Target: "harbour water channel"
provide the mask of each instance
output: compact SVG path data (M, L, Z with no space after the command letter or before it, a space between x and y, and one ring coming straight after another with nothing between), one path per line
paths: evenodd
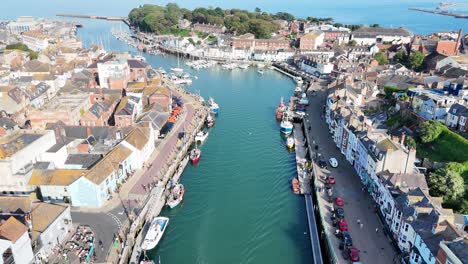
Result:
M312 259L308 231L305 204L303 197L293 195L290 186L291 178L296 174L295 155L287 150L279 131L279 126L274 117L275 108L281 97L290 98L296 84L291 79L271 70L264 69L264 75L259 75L256 68L228 71L219 67L194 71L188 68L181 58L180 66L193 76L198 76L187 89L192 92L199 93L205 98L213 97L220 106L220 113L206 143L202 147L202 160L196 167L188 165L180 180L187 189L183 204L175 209L164 209L161 214L170 218L170 223L163 239L155 250L148 253L149 257L155 260L161 259L161 263L310 263ZM137 52L133 49L114 39L108 33L111 27L119 24L97 21L90 21L78 32L85 42L97 40L105 44L111 50ZM166 69L177 66L177 58L169 55L145 55L147 62L156 68L162 67Z

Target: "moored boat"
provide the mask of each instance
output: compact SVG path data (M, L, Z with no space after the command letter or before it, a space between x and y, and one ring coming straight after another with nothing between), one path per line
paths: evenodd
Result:
M281 97L281 100L275 112L275 116L277 120L281 120L283 116L283 114L286 110L286 107L283 101L283 97Z
M195 141L202 143L206 140L209 134L209 132L200 131L200 133L199 131L195 137Z
M261 70L256 71L261 75L265 74L264 73L264 72L265 71Z
M214 114L218 114L219 112L219 106L214 100L211 96L208 101L208 102L210 106L211 112Z
M300 192L299 182L297 178L293 178L292 181L292 187L294 194L299 194Z
M166 203L166 205L170 207L171 209L176 207L179 205L183 198L185 191L185 189L183 185L181 184L177 184L172 188L171 193Z
M289 116L286 111L285 113L284 111L283 116L280 126L280 130L283 134L288 135L292 133L293 129L293 125L290 120Z
M209 114L208 115L206 119L206 123L207 127L211 128L212 127L213 127L215 122L215 118L213 117L211 113Z
M152 249L156 247L163 235L166 229L169 222L169 218L165 217L156 217L152 221L144 240L141 246L142 249L147 251Z
M290 149L294 148L295 142L294 138L292 137L288 137L286 141L286 146Z
M192 163L193 164L197 164L200 160L201 154L201 150L197 147L193 149L192 150L190 153L190 159Z
M181 68L175 67L170 69L172 70L170 71L177 73L182 73L183 71L183 69Z

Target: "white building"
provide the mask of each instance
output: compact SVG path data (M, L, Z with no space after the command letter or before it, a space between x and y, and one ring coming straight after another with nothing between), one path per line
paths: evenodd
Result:
M129 78L130 74L130 69L128 65L127 61L122 62L118 61L109 61L97 64L99 80L100 88L110 88L115 86L111 84L112 81L116 81L127 82Z
M16 21L13 21L8 24L7 27L10 32L11 33L15 34L19 34L26 31L35 30L39 28L39 22L37 19L30 16L20 16L22 17L18 17Z
M329 62L328 58L314 57L308 57L301 61L300 68L304 71L312 74L323 75L330 74L332 71L334 66L333 64Z
M351 40L356 41L357 45L365 45L369 46L376 43L401 43L406 44L411 42L412 33L407 30L403 28L392 28L370 27L362 27L352 32L351 36Z
M0 170L2 173L2 180L0 183L0 191L17 192L29 192L33 190L28 184L32 169L34 164L41 159L41 155L56 143L54 131L48 130L19 130L5 137L0 139Z
M28 46L28 48L34 51L38 52L44 50L49 46L49 42L51 39L50 37L38 31L27 31L22 33L21 37L22 43Z
M6 221L0 225L0 253L2 256L0 259L0 264L16 263L27 264L32 262L34 258L31 243L28 232L28 228L14 217L11 217Z
M38 263L46 257L50 256L53 252L54 247L63 243L72 227L72 221L70 211L70 207L66 205L62 205L47 203L34 203L31 213L31 223L32 225L31 230L32 240L35 245L35 258Z

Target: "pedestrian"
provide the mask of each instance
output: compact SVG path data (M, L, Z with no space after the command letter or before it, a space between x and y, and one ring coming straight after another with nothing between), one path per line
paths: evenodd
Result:
M357 224L360 225L361 223L360 219L357 219Z
M377 232L375 233L378 233L379 229L377 227L375 231Z
M363 223L360 223L360 227L362 230L363 227Z

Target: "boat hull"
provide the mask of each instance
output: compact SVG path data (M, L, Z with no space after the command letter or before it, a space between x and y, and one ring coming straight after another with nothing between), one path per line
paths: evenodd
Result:
M150 250L154 249L156 247L163 236L169 222L169 218L165 217L156 217L152 222L152 223L146 236L144 241L141 246L142 249L147 251ZM159 232L155 232L155 228L156 230L158 225L161 228Z
M286 135L290 135L292 133L293 129L294 128L287 126L289 127L283 127L283 125L280 129L281 133L285 134Z
M193 164L195 164L199 163L200 160L200 156L199 156L195 158L191 158L191 163Z

